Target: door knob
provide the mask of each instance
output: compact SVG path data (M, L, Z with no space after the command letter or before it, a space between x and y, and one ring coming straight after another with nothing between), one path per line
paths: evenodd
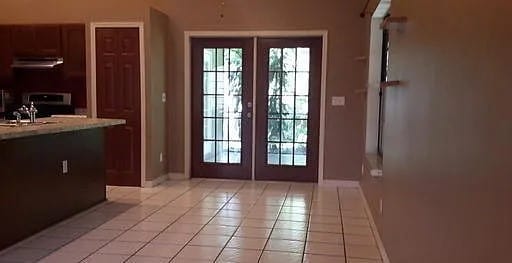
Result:
M251 119L252 117L252 113L250 112L248 113L247 113L246 117L247 115L247 118Z

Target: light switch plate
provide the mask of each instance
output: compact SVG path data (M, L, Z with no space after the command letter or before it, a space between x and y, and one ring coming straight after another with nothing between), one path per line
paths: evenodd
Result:
M68 162L69 161L66 160L62 161L62 172L63 174L67 174L68 172Z
M332 103L331 101L332 106L345 106L345 97L343 96L333 96L332 99Z

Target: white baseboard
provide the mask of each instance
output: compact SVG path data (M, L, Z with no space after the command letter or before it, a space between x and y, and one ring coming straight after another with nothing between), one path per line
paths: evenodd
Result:
M372 213L365 196L363 191L362 188L359 188L360 194L361 194L363 199L366 212L368 216L371 228L378 246L380 252L382 257L383 263L390 263L390 261L386 251L382 240L379 233Z
M169 179L172 180L183 180L190 179L183 173L169 173L168 176Z
M145 181L144 186L146 188L150 188L155 187L159 185L165 181L169 179L170 178L166 175L168 174L164 174L153 180L149 180Z
M319 181L319 185L325 186L342 187L351 187L349 188L356 187L360 187L359 181L343 180L324 180L320 182Z

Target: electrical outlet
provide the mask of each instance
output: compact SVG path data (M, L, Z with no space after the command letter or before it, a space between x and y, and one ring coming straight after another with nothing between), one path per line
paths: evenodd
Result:
M62 161L62 172L63 174L67 174L68 172L68 162L69 161L66 160Z
M379 203L379 211L382 216L383 214L383 200L384 199L380 198Z
M160 162L163 162L164 157L162 151L160 154Z
M166 94L164 91L162 94L162 102L165 103L166 101Z

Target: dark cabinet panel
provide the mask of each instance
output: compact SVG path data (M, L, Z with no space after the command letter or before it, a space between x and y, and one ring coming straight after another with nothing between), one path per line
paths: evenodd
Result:
M12 41L12 45L14 50L14 56L31 56L35 55L35 31L33 26L19 25L21 26L13 26L11 32Z
M13 54L11 42L11 31L9 26L0 26L0 87L4 88L10 84L12 75L12 71L11 66L13 59Z
M62 25L62 40L64 63L64 71L67 77L80 77L85 76L86 68L86 54L85 25L81 24L74 25Z
M34 32L35 38L35 48L37 55L51 57L62 56L61 47L61 27L58 25L38 25L34 27L35 34Z
M0 89L13 88L17 103L21 102L20 95L24 92L36 91L41 92L59 92L72 93L72 104L78 108L87 108L86 71L86 39L85 24L27 24L25 25L0 25ZM63 57L64 64L50 70L27 70L11 69L14 57Z
M2 217L2 227L0 227L0 250L5 248L48 227L73 215L83 211L105 200L105 174L104 129L98 128L55 134L47 134L8 140L0 140L0 166L4 168L0 174L0 213ZM70 167L65 175L62 171L62 163L65 159ZM26 165L29 159L31 165Z
M61 56L61 42L60 25L18 25L12 27L12 41L15 56L25 57L34 56L46 56L48 57Z

